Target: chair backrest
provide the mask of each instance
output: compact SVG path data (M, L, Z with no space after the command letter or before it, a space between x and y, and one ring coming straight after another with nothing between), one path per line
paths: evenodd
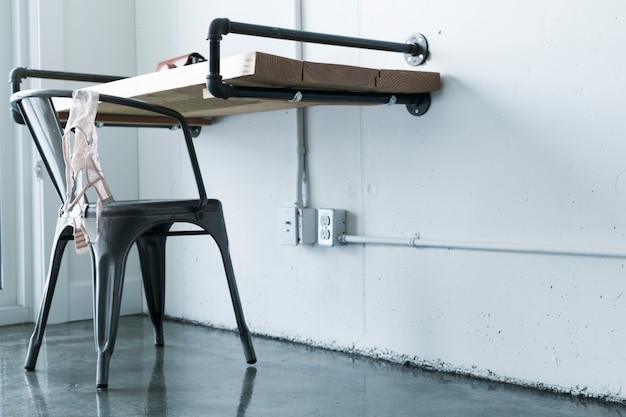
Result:
M72 91L66 90L25 90L12 94L11 99L11 106L20 112L24 121L28 128L61 200L65 200L67 187L65 172L65 162L63 158L62 138L63 132L52 101L53 98L72 98ZM204 206L208 201L192 139L192 134L184 116L174 110L164 107L150 104L142 101L107 95L100 95L100 101L143 110L167 116L175 121L182 129L186 145L199 194L199 206Z
M50 176L54 186L62 202L65 198L67 188L65 172L65 164L63 156L62 138L63 132L56 115L50 98L46 97L29 97L19 101L18 105L24 121L28 128Z

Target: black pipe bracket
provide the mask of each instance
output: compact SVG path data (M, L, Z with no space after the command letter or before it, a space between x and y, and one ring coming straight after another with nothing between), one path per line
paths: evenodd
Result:
M225 35L232 33L253 36L365 49L404 53L405 60L409 65L417 66L425 62L429 55L427 38L421 34L412 35L405 43L398 43L333 35L328 34L233 22L226 18L218 18L210 22L207 39L209 43L209 70L206 83L209 92L216 98L228 99L232 97L287 101L310 102L327 102L365 104L405 104L409 113L415 116L422 116L429 109L431 97L429 93L403 94L317 90L285 88L241 87L224 82L220 73L220 43Z

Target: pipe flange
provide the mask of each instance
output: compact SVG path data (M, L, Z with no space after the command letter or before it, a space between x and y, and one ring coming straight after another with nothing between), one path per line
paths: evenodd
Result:
M190 126L189 129L192 137L195 138L196 138L201 134L202 128L201 126Z
M409 113L414 116L421 116L425 114L428 110L430 106L431 102L431 97L429 93L423 93L417 97L414 103L408 104L407 103L406 107Z
M428 44L427 40L425 36L419 33L415 33L408 38L406 42L408 44L413 44L417 46L417 51L413 54L408 53L404 54L405 60L409 65L416 66L420 65L424 63L428 57L429 52L428 48Z

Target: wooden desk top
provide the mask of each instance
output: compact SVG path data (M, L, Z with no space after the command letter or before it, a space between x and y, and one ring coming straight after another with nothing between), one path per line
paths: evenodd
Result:
M310 89L389 93L424 93L438 90L441 86L439 73L402 70L383 70L333 64L325 64L303 61L257 52L251 52L246 54L222 58L221 63L221 72L224 82L238 86L306 88ZM187 117L191 124L210 124L210 119L214 117L335 103L296 103L270 100L231 98L226 100L213 97L206 88L206 76L208 72L208 61L196 64L142 75L89 87L103 94L139 99L175 109ZM124 109L108 104L100 104L98 121L136 122L141 113L131 109ZM60 113L69 108L68 103L56 103Z

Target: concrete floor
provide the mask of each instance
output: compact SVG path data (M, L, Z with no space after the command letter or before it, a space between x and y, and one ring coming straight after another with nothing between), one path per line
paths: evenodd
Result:
M430 416L465 416L626 416L626 406L536 391L512 386L411 368L279 341L256 338L255 345L259 362L254 366L246 365L237 334L168 320L165 327L166 347L156 349L152 344L152 332L149 320L141 315L121 318L116 350L112 360L108 390L95 390L95 356L91 321L49 326L35 372L26 372L22 365L32 324L0 328L0 416L19 416L281 416Z

